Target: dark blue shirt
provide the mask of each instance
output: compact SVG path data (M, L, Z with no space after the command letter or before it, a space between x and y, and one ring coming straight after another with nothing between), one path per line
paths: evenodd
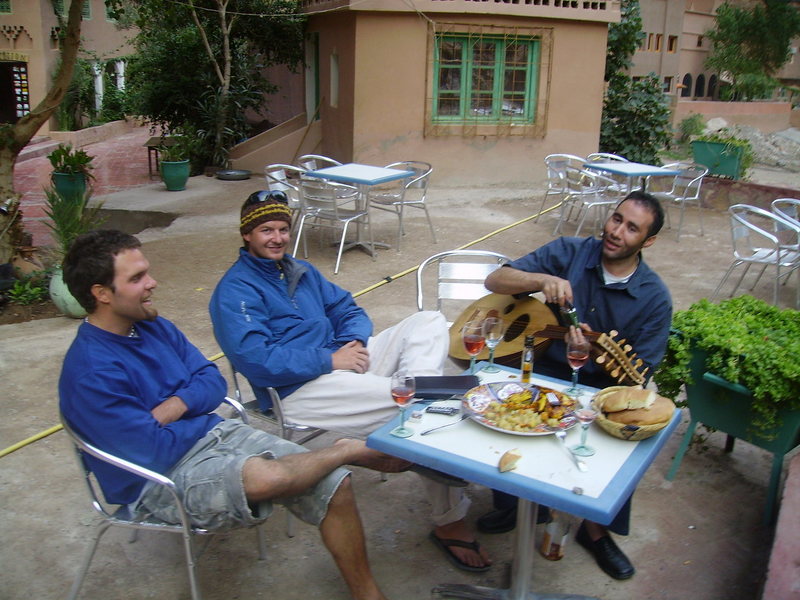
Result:
M545 273L568 280L572 286L575 307L580 321L588 324L593 331L609 333L613 329L621 334L614 339L624 339L649 368L646 377L650 377L664 356L672 318L672 304L669 291L655 272L650 269L641 257L636 270L627 282L605 284L601 263L602 241L594 238L562 237L547 244L521 258L509 263L508 267L532 273ZM554 341L542 357L534 363L534 372L568 380L571 370L566 362L564 341ZM596 387L606 387L617 383L603 368L591 361L580 370L579 382Z

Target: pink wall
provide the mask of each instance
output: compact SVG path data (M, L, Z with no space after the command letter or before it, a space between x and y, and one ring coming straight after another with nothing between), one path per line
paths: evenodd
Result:
M791 104L787 102L734 102L700 101L683 101L679 100L676 105L673 116L673 124L677 125L682 120L692 114L700 114L707 120L718 117L724 119L730 124L747 125L755 127L766 133L784 130L790 127L791 112Z

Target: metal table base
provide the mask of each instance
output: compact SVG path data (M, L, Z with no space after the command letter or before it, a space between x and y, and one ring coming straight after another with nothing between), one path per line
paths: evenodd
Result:
M461 584L444 584L436 586L432 589L432 593L439 597L460 598L470 600L600 600L595 597L571 594L558 594L534 593L531 589L531 583L534 553L534 530L535 526L536 504L519 497L517 514L515 551L511 573L511 585L509 589L503 589Z

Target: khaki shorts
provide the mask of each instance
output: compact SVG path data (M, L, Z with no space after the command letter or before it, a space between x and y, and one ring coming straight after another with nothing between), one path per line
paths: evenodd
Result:
M328 504L342 481L350 472L343 468L338 468L300 495L261 502L254 506L247 503L242 481L242 470L246 461L253 457L274 459L291 454L309 451L302 446L249 426L237 420L225 420L216 426L192 447L182 459L166 475L174 481L183 499L190 521L194 526L214 530L254 526L266 520L273 510L273 503L282 504L300 519L318 527L327 513ZM140 498L132 507L135 514L141 517L151 515L169 523L180 523L180 516L169 491L162 486L150 482L146 486Z

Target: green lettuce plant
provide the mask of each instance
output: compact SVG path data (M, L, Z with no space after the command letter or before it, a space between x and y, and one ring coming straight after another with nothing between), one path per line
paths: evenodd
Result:
M768 437L767 431L779 424L779 413L783 410L800 410L800 312L790 309L780 309L748 294L715 304L706 299L700 300L686 310L676 312L673 318L674 335L670 336L666 355L653 378L661 395L676 399L684 383L692 381L689 369L692 347L707 351L706 369L728 381L744 385L752 394L752 425L754 434Z

